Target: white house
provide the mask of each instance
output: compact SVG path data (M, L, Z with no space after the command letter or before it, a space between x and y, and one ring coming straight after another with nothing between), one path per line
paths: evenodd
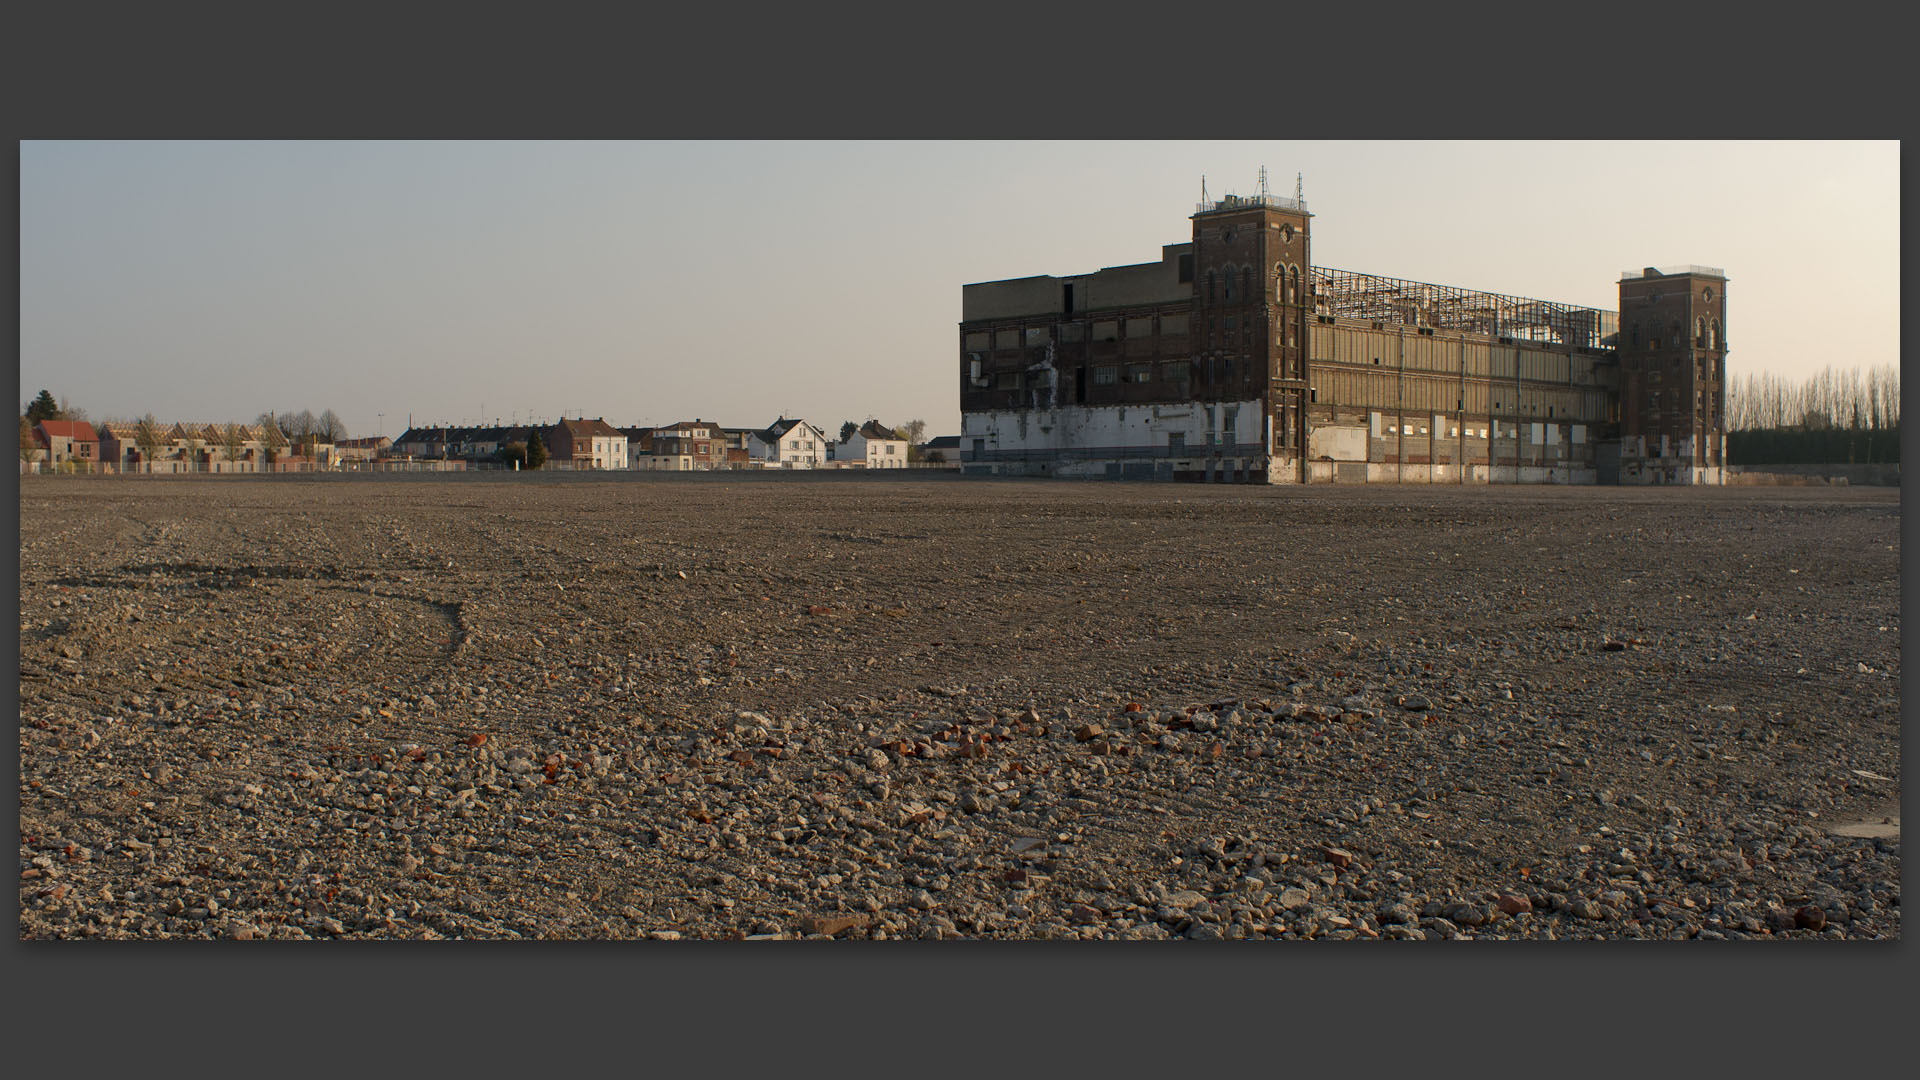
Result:
M908 464L907 441L896 437L895 433L873 420L869 420L852 435L834 448L833 456L835 461L845 466L875 468L906 468Z
M782 418L767 428L750 432L746 448L750 459L758 468L809 469L822 467L829 441L822 430L803 420Z

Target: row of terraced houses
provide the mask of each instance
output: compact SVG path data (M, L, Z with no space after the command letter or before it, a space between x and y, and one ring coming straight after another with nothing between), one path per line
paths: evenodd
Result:
M257 425L178 423L152 426L144 435L139 424L46 420L33 425L33 446L22 446L23 469L117 473L229 473L294 472L359 467L463 469L501 466L501 451L512 444L526 445L537 433L549 453L544 468L567 470L873 469L906 468L909 460L909 443L872 419L838 442L805 420L782 417L764 428L731 428L698 419L660 427L615 427L598 418L579 417L547 425L415 426L395 440L379 437L290 443ZM927 444L957 463L957 436Z
M835 441L819 427L802 419L781 417L765 428L734 428L699 419L662 426L615 427L601 418L564 418L552 425L414 426L395 440L387 456L401 461L477 465L497 463L502 450L512 444L527 444L536 432L549 453L545 468L583 470L697 471L732 469L906 468L909 460L909 443L876 421L869 420L843 440Z
M24 441L21 450L23 471L75 471L113 473L194 473L297 472L338 467L344 461L373 455L377 440L305 441L294 443L260 425L187 423L157 424L143 432L141 424L116 422L95 424L82 420L43 420L32 425L31 446Z

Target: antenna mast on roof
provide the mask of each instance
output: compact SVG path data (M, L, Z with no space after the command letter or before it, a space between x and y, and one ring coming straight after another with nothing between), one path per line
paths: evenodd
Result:
M1207 194L1205 178L1203 173L1201 180L1201 203L1204 204L1207 202Z
M1303 173L1297 173L1296 180L1296 201L1303 201Z
M1259 170L1259 194L1263 202L1269 195L1267 172L1266 167L1262 165Z

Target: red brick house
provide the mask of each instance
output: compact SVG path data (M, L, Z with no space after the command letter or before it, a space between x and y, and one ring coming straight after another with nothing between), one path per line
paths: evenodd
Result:
M645 441L646 453L633 455L632 468L677 471L698 471L728 468L729 456L726 433L720 425L696 419L650 430Z
M90 424L85 421L42 420L34 426L35 439L46 453L46 461L54 466L70 460L91 467L99 463L99 437Z
M585 470L596 469L626 469L628 462L628 436L599 418L588 422L583 418L569 419L563 418L543 432L549 455L548 468Z

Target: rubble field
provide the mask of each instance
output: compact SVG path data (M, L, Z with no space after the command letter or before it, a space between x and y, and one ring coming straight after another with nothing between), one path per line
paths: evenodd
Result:
M883 476L494 474L432 477L22 478L20 497L20 933L22 938L1255 939L1899 938L1899 492L1880 489L1445 487L1262 488Z

